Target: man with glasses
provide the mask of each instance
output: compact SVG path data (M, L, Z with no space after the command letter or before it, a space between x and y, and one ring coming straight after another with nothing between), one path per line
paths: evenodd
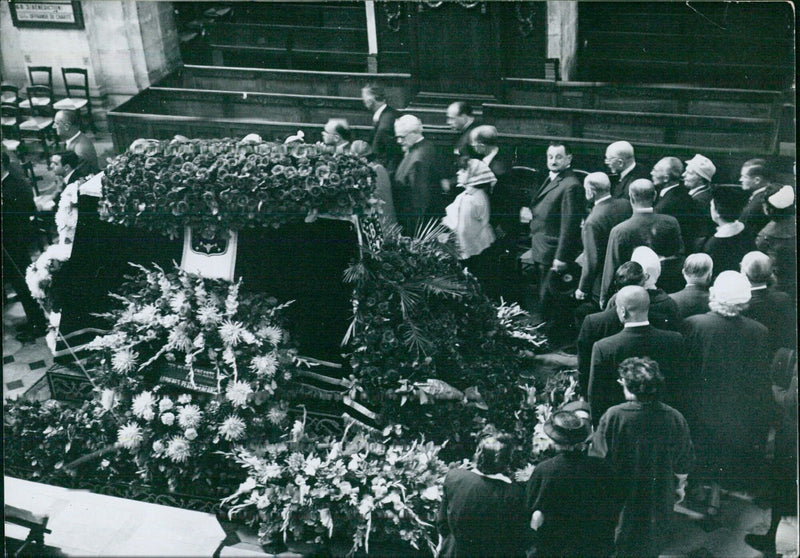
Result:
M612 181L611 193L613 198L624 199L628 198L628 190L630 183L639 178L650 178L649 174L646 169L636 163L633 145L626 141L619 141L611 144L606 149L604 162L609 171L609 174Z
M61 110L56 113L54 119L54 126L60 139L66 142L66 149L74 152L87 164L89 169L93 172L97 172L99 170L97 153L92 142L79 128L77 115L74 111L66 110Z

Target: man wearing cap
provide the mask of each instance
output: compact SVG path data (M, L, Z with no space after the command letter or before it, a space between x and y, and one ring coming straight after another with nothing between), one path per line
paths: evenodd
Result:
M771 185L772 179L771 172L764 159L750 159L743 164L739 180L741 187L749 196L746 204L739 218L753 234L757 234L770 221L764 210L763 205L767 188Z
M684 331L690 367L693 373L683 395L687 398L687 416L697 448L699 480L712 483L707 512L709 516L718 515L720 503L720 481L728 477L747 478L755 472L762 458L766 439L769 414L771 410L768 368L768 328L742 315L751 298L751 284L745 276L735 271L724 271L719 274L710 290L709 305L710 311L704 314L692 316L684 320Z
M690 254L683 263L682 272L686 285L682 290L669 295L676 303L678 307L679 320L698 314L705 314L708 310L709 290L713 268L713 261L709 255L704 253Z
M395 136L405 155L395 171L393 192L398 222L403 226L404 234L409 236L413 235L417 226L431 218L438 217L441 213L436 206L436 198L439 191L439 172L435 149L432 143L424 138L422 123L416 116L406 114L397 119L394 124Z
M610 233L605 259L601 287L600 303L602 308L608 299L608 294L615 271L623 262L629 261L634 249L638 246L653 246L656 234L670 237L656 240L661 245L678 246L678 253L683 254L683 242L679 223L673 216L654 213L653 206L656 194L654 184L649 179L637 179L630 184L629 199L634 212L630 218L615 226Z
M772 259L774 267L773 271L777 280L777 288L788 294L796 301L797 289L797 247L795 210L794 206L795 198L795 190L790 186L780 186L772 185L766 190L764 207L765 211L770 218L770 222L760 231L756 239L756 245L759 250L769 255Z
M702 155L697 154L691 159L686 161L686 166L682 176L684 181L684 185L688 191L689 194L698 206L705 208L709 206L711 199L711 183L713 178L716 173L716 167L709 159Z
M770 350L772 354L780 348L784 347L796 350L796 307L788 294L778 290L769 284L772 280L772 262L769 256L759 251L748 252L743 258L740 265L741 271L747 278L751 286L751 299L743 315L757 321L769 329L769 340Z
M616 531L616 556L658 557L664 545L669 522L673 516L673 506L684 499L687 476L693 464L692 437L686 420L680 412L660 401L660 393L665 381L657 362L648 358L631 357L620 363L618 373L626 402L612 407L601 418L588 454L604 458L618 477L622 479L625 500Z
M615 301L617 314L624 327L621 332L596 342L592 350L588 396L596 423L609 407L624 402L624 396L617 382L617 370L621 362L630 357L649 357L658 362L660 370L667 380L670 393L679 394L685 381L684 342L682 336L677 332L658 329L651 325L648 316L650 305L650 297L644 287L628 286L623 288L617 293ZM676 398L671 396L670 401Z
M755 235L748 234L745 226L738 218L746 201L745 194L740 188L733 186L718 186L713 188L710 209L711 218L717 226L715 233L704 244L702 252L709 254L714 262L714 274L727 270L738 270L742 257L747 253L755 249L754 239Z
M635 160L634 148L628 141L619 141L611 144L607 147L605 154L605 164L612 178L612 182L611 193L614 198L623 199L627 199L630 185L633 181L642 178L648 178L649 174L642 166L637 164Z
M546 557L563 556L610 556L614 550L614 531L622 499L619 480L604 460L586 455L585 449L592 432L589 420L563 408L553 414L544 426L544 431L554 442L558 455L537 464L526 486L526 505L531 514L531 527L535 532L535 551L528 556Z

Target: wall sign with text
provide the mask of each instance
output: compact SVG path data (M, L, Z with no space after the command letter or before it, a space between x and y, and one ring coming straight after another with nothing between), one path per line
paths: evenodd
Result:
M37 1L11 0L9 5L14 26L20 28L55 28L84 29L84 24L80 0L41 0Z

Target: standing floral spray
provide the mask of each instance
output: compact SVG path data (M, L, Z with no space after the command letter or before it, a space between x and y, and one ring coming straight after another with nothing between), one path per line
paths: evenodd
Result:
M32 296L47 313L58 312L61 307L61 294L58 290L58 273L71 256L72 248L71 244L55 244L46 248L36 260L26 269L26 282Z

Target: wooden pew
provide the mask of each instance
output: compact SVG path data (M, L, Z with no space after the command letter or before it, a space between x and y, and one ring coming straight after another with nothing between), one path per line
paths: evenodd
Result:
M624 138L632 143L647 142L665 144L693 145L700 151L712 147L741 147L771 151L775 149L777 136L775 120L738 117L723 117L589 109L541 107L485 103L483 107L486 121L509 133L545 135L604 140L609 142Z
M375 83L383 87L391 104L398 107L405 107L411 99L411 75L402 73L384 74L367 73L245 68L214 66L184 65L166 76L153 85L163 87L222 90L227 91L286 93L326 96L360 97L361 88L368 83Z
M620 110L715 116L734 116L758 118L774 118L778 112L782 95L779 91L693 87L688 85L632 85L591 82L556 82L549 80L517 78L503 78L504 101L509 104L593 109Z

